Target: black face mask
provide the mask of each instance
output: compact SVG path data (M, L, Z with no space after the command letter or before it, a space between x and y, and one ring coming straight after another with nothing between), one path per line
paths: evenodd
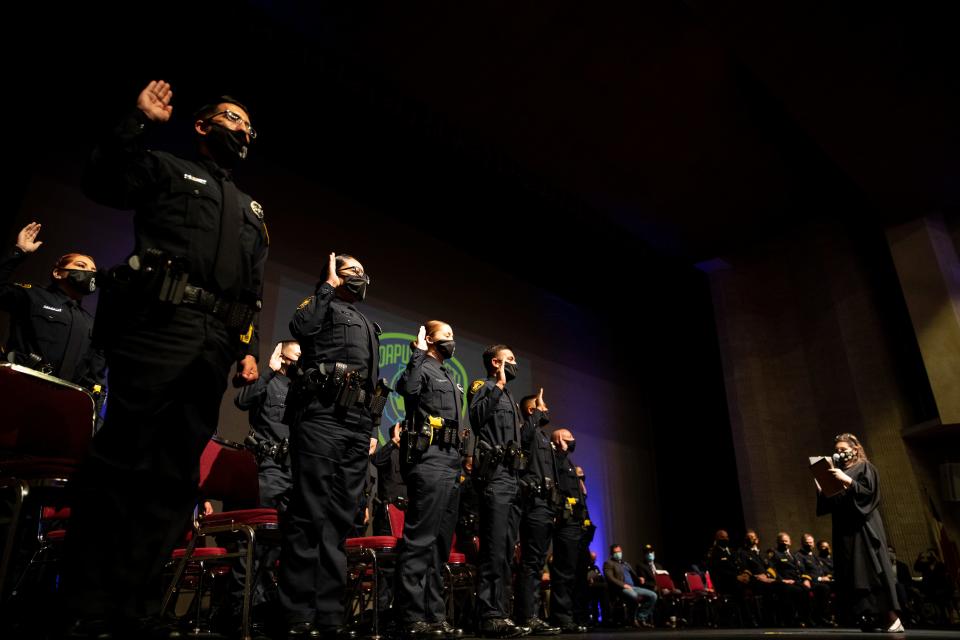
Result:
M808 553L812 553L814 548L813 545L804 544L802 548L803 548L804 552Z
M825 558L829 557L830 554L829 549L820 549L819 554L821 558Z
M368 282L366 278L358 276L349 276L343 279L343 287L353 295L355 301L359 302L365 299Z
M571 440L567 441L567 452L572 454L575 450L576 446L576 440Z
M223 167L232 169L238 165L240 161L247 157L248 149L247 136L246 132L233 130L211 121L210 128L206 137L206 144L215 161Z
M516 378L518 371L518 364L508 362L504 364L504 369L506 381L509 382Z
M451 339L452 340L439 340L434 342L437 353L445 360L451 358L454 354L456 346L455 341Z
M788 550L789 549L788 545L785 544L781 542L777 544L777 547L779 551L784 552Z
M67 273L67 281L73 290L82 295L88 295L92 293L96 290L96 272L76 269L64 269Z

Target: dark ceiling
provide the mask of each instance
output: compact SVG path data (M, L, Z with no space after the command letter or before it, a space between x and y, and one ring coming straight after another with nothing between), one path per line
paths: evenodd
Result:
M212 92L239 93L249 100L262 134L255 167L301 171L327 186L429 231L455 237L478 256L490 252L491 238L550 243L554 255L570 256L602 250L616 254L619 269L647 256L687 265L736 251L809 218L889 220L959 204L958 144L955 17L946 9L896 3L636 0L629 2L167 3L147 18L87 5L52 12L43 4L12 20L25 43L6 43L18 113L14 122L32 123L9 132L37 169L45 151L72 142L82 146L154 75L172 81L181 104L195 103Z

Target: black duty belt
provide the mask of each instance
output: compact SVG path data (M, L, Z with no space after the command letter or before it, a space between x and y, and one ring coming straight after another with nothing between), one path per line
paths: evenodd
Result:
M316 368L304 370L302 383L307 392L316 396L324 402L333 401L339 406L347 408L360 407L368 409L377 417L382 414L388 395L391 391L386 385L384 380L378 381L372 392L364 388L366 381L359 371L351 370L344 363L322 363Z
M182 304L209 314L221 320L228 329L235 330L246 330L250 325L256 313L260 310L261 304L259 300L253 305L233 300L227 300L201 288L186 284L183 291Z

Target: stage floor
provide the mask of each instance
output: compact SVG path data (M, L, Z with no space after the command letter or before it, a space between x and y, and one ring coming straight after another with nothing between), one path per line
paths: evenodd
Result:
M647 631L631 630L596 630L587 634L554 636L554 638L592 640L673 640L692 638L697 639L724 639L729 640L742 639L797 640L811 640L823 638L830 640L846 640L859 638L904 637L914 640L943 640L960 638L960 630L938 630L908 629L904 634L876 633L865 633L855 629L801 629L707 629L651 630Z

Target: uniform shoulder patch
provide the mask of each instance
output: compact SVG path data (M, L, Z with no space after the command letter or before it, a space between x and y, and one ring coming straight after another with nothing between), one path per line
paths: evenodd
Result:
M483 386L486 381L482 379L478 379L473 382L470 387L470 393L473 394L477 393Z
M259 219L263 220L264 216L264 211L262 206L257 201L251 200L250 206L251 210Z
M29 289L32 288L32 284L28 283L14 283L15 285L25 289Z
M315 298L315 296L310 296L305 299L298 305L297 309L300 310L302 309L312 302Z

